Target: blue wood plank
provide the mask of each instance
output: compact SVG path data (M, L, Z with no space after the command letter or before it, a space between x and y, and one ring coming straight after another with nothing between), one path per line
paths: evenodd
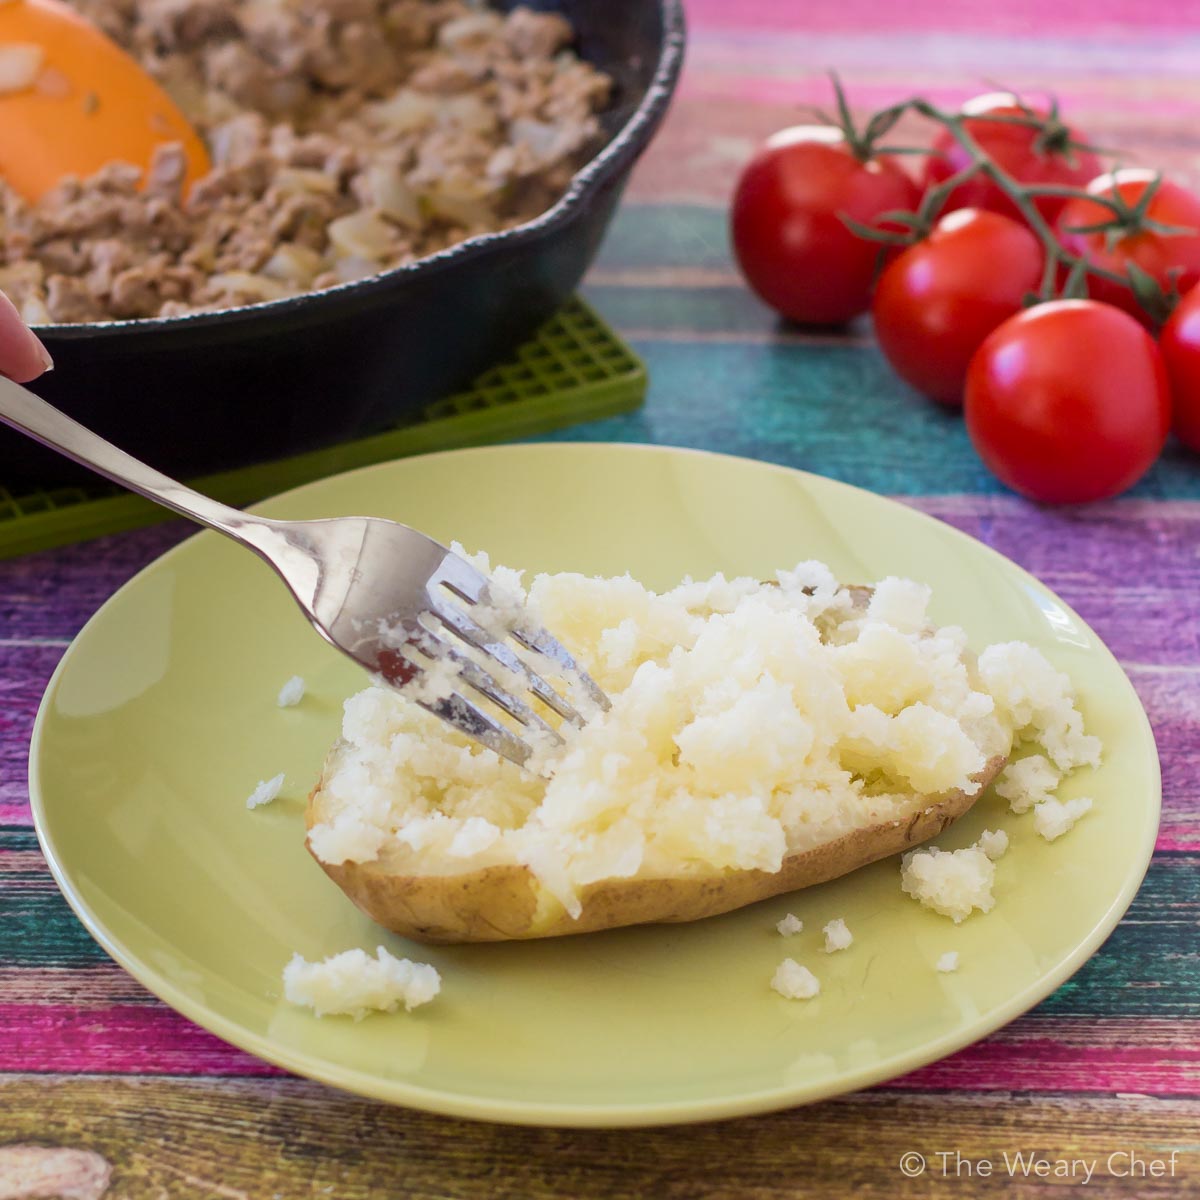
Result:
M545 441L623 441L680 445L741 455L800 468L887 494L997 493L1007 491L981 463L970 444L961 417L921 398L896 379L875 347L693 342L658 338L633 343L649 367L650 385L645 407L636 413L570 428L538 439ZM1173 442L1157 466L1127 495L1160 499L1200 499L1200 458Z

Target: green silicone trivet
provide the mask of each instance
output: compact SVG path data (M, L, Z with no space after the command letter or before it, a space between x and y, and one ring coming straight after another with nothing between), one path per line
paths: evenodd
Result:
M379 434L326 449L192 480L198 491L238 507L315 479L360 466L431 451L525 437L634 409L643 399L647 379L644 365L592 309L576 297L507 360L488 369L463 390L430 404L421 418ZM13 494L0 484L0 559L171 519L170 513L149 501L98 481L94 488L71 487Z

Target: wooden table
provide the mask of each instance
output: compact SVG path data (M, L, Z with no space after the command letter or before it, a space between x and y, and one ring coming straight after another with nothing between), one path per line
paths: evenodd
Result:
M1086 1195L1200 1195L1200 817L1200 460L1175 449L1129 497L1075 512L1043 512L1001 491L972 454L960 421L915 398L891 377L864 327L836 337L783 328L744 290L730 263L723 210L736 172L758 137L796 118L799 105L828 99L823 69L837 66L860 106L878 106L919 88L939 101L958 102L989 78L1027 89L1053 87L1093 139L1200 184L1200 4L1099 0L1088 6L1040 0L887 3L871 0L692 0L690 65L671 119L641 168L586 293L648 361L653 385L644 411L561 435L701 446L799 466L900 497L994 545L1055 588L1099 631L1127 668L1154 722L1164 767L1165 815L1154 863L1132 910L1100 952L1048 1001L979 1045L872 1091L773 1116L697 1127L627 1132L520 1131L391 1109L285 1075L225 1045L158 1003L104 956L58 897L29 825L24 759L38 698L65 645L116 585L190 531L177 524L0 564L0 1196L117 1197L752 1197L1040 1194L1084 1182L1082 1165L1067 1180L1010 1173L1005 1153L1096 1163ZM926 1174L909 1181L898 1164L910 1150L926 1156ZM30 1184L35 1172L59 1172L59 1183ZM1152 1172L1175 1151L1174 1177Z

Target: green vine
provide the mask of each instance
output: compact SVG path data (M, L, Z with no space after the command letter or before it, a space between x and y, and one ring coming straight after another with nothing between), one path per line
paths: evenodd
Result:
M1144 271L1131 264L1127 275L1099 266L1064 246L1035 202L1038 197L1085 198L1110 212L1106 221L1070 229L1074 233L1104 233L1108 247L1140 230L1170 237L1195 231L1154 221L1145 214L1162 178L1156 175L1134 204L1128 204L1114 185L1111 195L1100 195L1064 185L1029 185L1021 183L994 161L971 132L970 123L992 121L1019 125L1038 131L1035 152L1068 154L1094 148L1072 138L1069 128L1059 119L1057 102L1052 101L1049 114L1043 117L1018 98L1014 100L1022 114L972 114L945 110L918 95L872 116L851 150L862 161L882 155L916 152L913 147L882 147L877 143L909 111L944 128L971 160L967 166L926 192L916 212L883 212L870 227L843 214L842 221L857 235L886 245L905 246L927 237L953 191L970 178L984 176L1009 200L1042 245L1046 261L1038 293L1029 299L1034 303L1057 298L1086 298L1088 277L1102 279L1130 290L1139 304L1155 322L1165 319L1178 299L1173 286L1168 292ZM841 121L835 122L844 132L854 126L841 84L834 80Z

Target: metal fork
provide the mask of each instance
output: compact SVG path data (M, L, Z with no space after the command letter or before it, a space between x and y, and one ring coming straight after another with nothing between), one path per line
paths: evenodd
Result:
M464 734L519 765L534 752L530 742L462 693L471 690L511 717L525 736L558 743L562 738L519 692L514 682L566 721L580 726L593 711L610 707L606 695L553 636L529 621L517 619L501 629L472 615L471 608L494 604L487 577L445 546L406 526L379 518L355 517L301 521L273 520L243 513L184 486L109 443L22 386L0 377L0 420L104 476L253 550L278 573L318 633L377 677L398 687L417 681L427 669L423 661L449 660L463 689L417 702ZM555 688L506 643L506 632L566 685L566 694ZM509 684L503 686L491 672L499 667Z

